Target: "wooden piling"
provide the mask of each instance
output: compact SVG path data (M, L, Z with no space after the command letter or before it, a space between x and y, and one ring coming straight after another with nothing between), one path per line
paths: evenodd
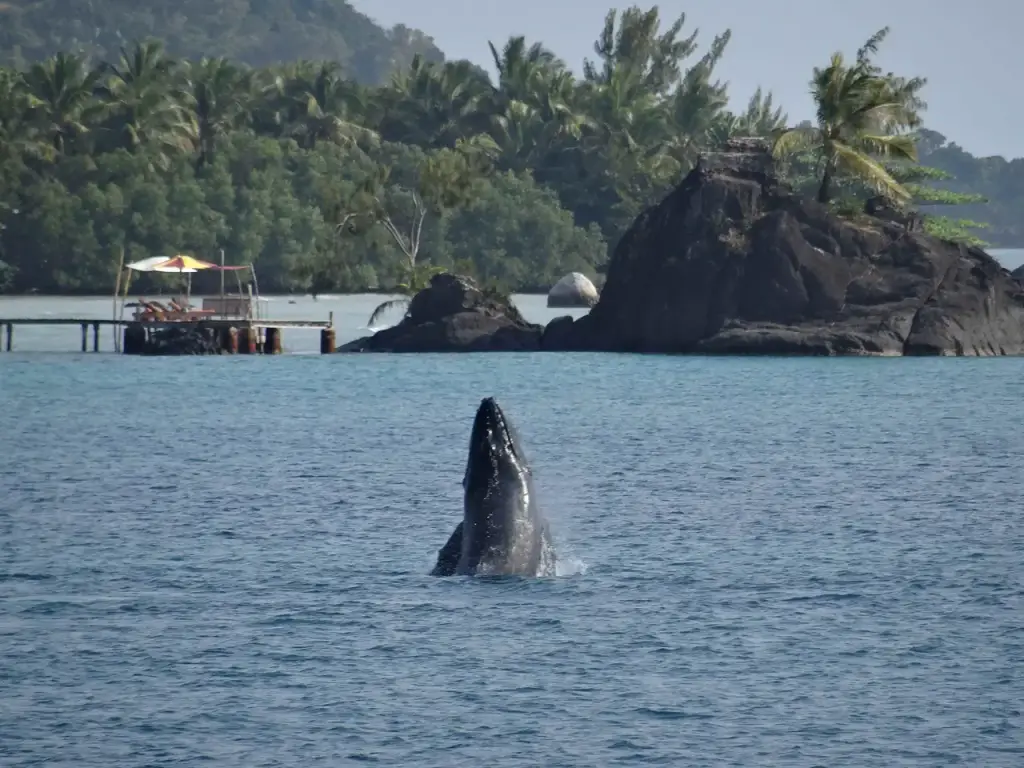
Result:
M275 327L267 327L265 332L264 349L264 354L282 354L282 349L281 336L280 329Z
M237 354L239 350L238 331L235 327L226 327L221 329L221 348L224 353L229 354Z
M137 319L101 319L84 317L53 318L20 318L0 317L0 351L13 351L13 329L15 325L52 326L79 326L81 330L81 353L89 352L89 327L93 326L91 351L100 352L99 333L100 326L109 325L116 331L114 350L119 353L141 355L150 352L150 334L165 328L182 327L196 327L196 321L145 321ZM198 327L211 330L223 353L279 354L283 352L283 328L305 328L321 330L321 353L331 353L336 351L335 331L330 322L286 319L274 320L216 318L199 322Z
M257 333L256 329L251 326L245 326L239 329L238 336L238 352L241 354L256 354L257 348L256 337Z
M145 350L147 341L145 328L139 323L129 323L124 328L122 350L123 354L130 355L141 355Z
M332 327L321 329L320 342L320 350L321 354L331 354L335 352L336 346L336 337L334 328Z

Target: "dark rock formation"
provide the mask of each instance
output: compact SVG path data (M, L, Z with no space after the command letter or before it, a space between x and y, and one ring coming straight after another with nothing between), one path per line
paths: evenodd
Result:
M1011 276L1020 281L1024 282L1024 265L1018 267L1011 272Z
M541 326L528 323L508 299L479 289L470 279L444 273L433 277L430 286L415 295L403 320L396 325L342 346L338 352L422 352L539 351L543 330Z
M879 215L841 219L816 202L799 197L777 179L765 144L745 139L712 156L705 157L672 194L638 218L616 248L598 305L573 324L560 317L545 348L663 353L724 353L835 355L995 355L1024 353L1024 287L984 251L930 237L875 200L869 207Z
M140 354L149 355L209 355L220 354L221 347L216 329L200 323L195 325L170 326L152 329L145 344Z
M889 200L883 196L874 196L865 201L864 210L865 214L903 227L909 231L921 231L923 227L923 220L920 214L897 207Z

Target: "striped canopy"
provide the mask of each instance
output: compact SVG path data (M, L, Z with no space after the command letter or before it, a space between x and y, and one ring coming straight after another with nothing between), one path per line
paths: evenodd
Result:
M247 266L228 266L222 267L184 254L180 254L173 257L167 257L159 256L146 258L126 265L128 269L140 272L188 273L211 269L228 271L247 269Z
M180 254L158 264L153 268L162 271L196 271L214 268L217 268L217 265L197 259L190 256Z

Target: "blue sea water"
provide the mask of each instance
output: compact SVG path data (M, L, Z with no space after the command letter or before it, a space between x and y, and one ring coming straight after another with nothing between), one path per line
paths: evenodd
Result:
M0 358L0 766L455 766L1024 766L1024 532L1021 528L1024 359L717 359L582 355L318 356L151 359L25 352ZM523 436L564 564L557 579L435 579L425 575L461 513L461 478L473 412L484 395L495 395Z

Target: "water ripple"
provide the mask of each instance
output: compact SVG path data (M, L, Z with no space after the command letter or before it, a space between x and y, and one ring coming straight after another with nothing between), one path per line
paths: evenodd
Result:
M0 433L7 439L0 477L0 750L5 766L195 765L246 766L498 764L504 766L1020 766L1024 747L1024 578L1018 461L1024 450L1019 394L1024 361L791 361L512 354L172 361L50 356L0 358ZM555 579L432 579L425 574L461 514L461 467L474 405L485 394L496 394L525 437L565 568Z

